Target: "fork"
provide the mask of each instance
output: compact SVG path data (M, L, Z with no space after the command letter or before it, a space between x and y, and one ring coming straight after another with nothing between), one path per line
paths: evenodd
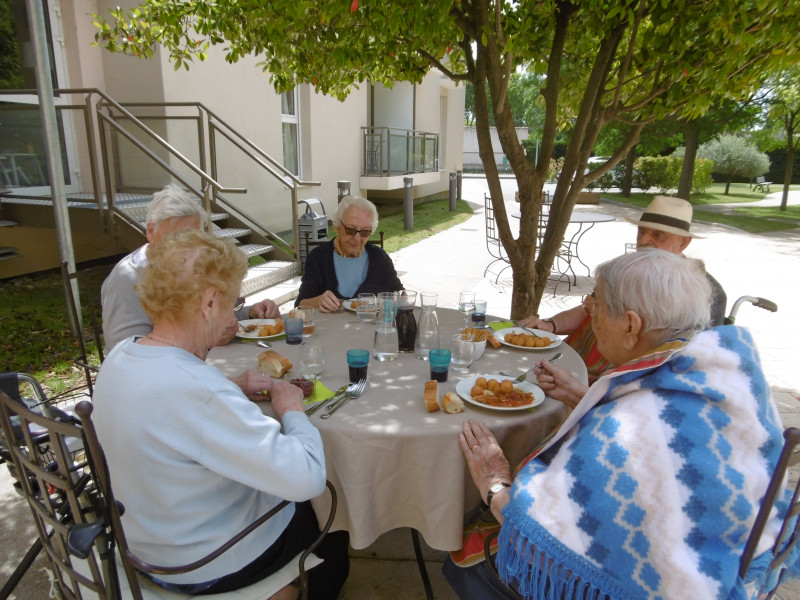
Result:
M330 417L350 399L359 397L363 394L366 384L366 379L360 379L357 383L349 387L345 392L345 397L334 405L328 407L325 414L321 416L322 419L326 419Z
M536 368L535 366L530 369L524 373L513 380L511 383L516 384L520 383L526 379L529 373L530 373ZM561 352L555 354L552 358L549 359L549 362L554 362L561 358L562 354Z
M541 337L532 330L522 325L521 325L519 321L512 321L515 326L520 328L524 330L525 332L530 334L537 338Z

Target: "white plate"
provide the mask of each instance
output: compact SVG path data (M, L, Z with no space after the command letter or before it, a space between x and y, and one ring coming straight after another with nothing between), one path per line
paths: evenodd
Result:
M264 325L274 325L277 321L274 319L251 319L249 320L243 320L239 321L239 329L237 332L236 336L242 339L273 339L285 335L285 331L271 336L258 336L258 329ZM256 329L250 332L243 331L243 328L249 325L257 325Z
M556 347L561 344L562 340L560 337L552 333L532 328L527 328L532 332L541 337L545 337L551 339L555 338L555 342L549 345L540 347L524 347L508 343L504 339L504 335L511 333L517 334L524 333L522 334L528 333L523 328L517 327L509 327L511 328L502 329L495 332L495 337L500 343L509 347L524 350L533 351L548 350Z
M354 312L356 312L357 303L357 299L348 299L342 301L342 306L347 310Z
M462 399L476 406L492 410L503 411L512 411L525 410L537 406L543 402L545 398L545 393L535 384L528 381L523 381L515 386L525 392L534 394L534 400L532 403L516 407L496 407L480 402L473 399L470 392L478 377L483 377L487 379L494 379L500 381L515 378L497 374L489 374L469 377L458 382L456 386L456 391Z

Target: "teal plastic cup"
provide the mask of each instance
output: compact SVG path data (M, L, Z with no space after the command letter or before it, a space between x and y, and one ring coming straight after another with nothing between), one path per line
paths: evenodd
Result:
M451 357L451 350L439 348L437 349L431 349L428 355L430 371L430 379L439 382L446 382L448 374Z
M353 349L347 351L347 360L350 383L354 383L362 379L366 379L370 354L369 350L363 349Z

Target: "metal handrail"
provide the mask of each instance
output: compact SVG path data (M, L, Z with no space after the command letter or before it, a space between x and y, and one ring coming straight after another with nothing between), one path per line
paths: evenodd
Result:
M299 261L299 239L297 202L299 189L314 186L320 186L322 182L301 180L249 139L245 137L202 103L196 102L179 102L149 103L143 102L119 103L98 88L60 88L54 90L54 95L86 94L85 104L60 104L57 109L83 109L86 122L93 190L102 219L106 222L99 179L98 159L91 115L93 94L99 97L95 111L101 131L98 136L100 144L100 158L103 162L104 181L109 200L109 226L113 225L113 217L119 218L139 229L140 225L115 207L111 165L108 161L109 155L104 128L107 124L114 132L118 133L156 164L204 200L205 209L210 212L212 198L224 205L238 216L268 237L275 239ZM253 217L232 204L220 194L227 193L245 193L247 188L225 187L217 180L215 147L213 140L216 131L222 135L262 169L292 192L293 243L288 242ZM145 124L144 120L154 118L167 120L176 118L197 119L201 167L197 165ZM201 179L203 190L197 190L169 164L147 147L138 137L118 121L128 119L137 126L159 146L165 150ZM146 107L195 107L198 111L198 117L178 117L162 115L136 116L127 107ZM203 137L203 113L209 130L210 144L211 174L205 167L205 147ZM37 95L37 90L3 90L4 95Z

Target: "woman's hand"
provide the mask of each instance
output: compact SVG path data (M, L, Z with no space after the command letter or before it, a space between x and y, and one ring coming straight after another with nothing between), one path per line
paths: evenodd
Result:
M240 387L245 395L252 400L262 402L266 399L265 392L271 392L276 381L268 375L262 374L249 368L249 370L229 379L234 383Z
M462 427L462 431L459 435L459 441L472 477L480 493L481 497L485 502L490 487L497 482L511 483L512 479L510 466L497 441L484 423L467 420Z
M545 331L552 331L552 326L549 322L545 322L537 316L532 315L523 319L519 321L520 326L525 327L539 329Z
M286 381L280 380L274 380L271 391L272 403L272 407L279 419L281 419L286 412L293 411L303 412L303 393L300 388Z
M338 311L341 305L341 302L337 296L330 290L326 290L323 294L315 297L305 299L300 303L299 307L311 307L319 309L322 313L333 313Z
M546 392L548 396L560 401L569 407L574 408L588 391L588 387L580 383L567 369L556 365L544 359L539 362L534 368L534 372L537 378L539 386Z

